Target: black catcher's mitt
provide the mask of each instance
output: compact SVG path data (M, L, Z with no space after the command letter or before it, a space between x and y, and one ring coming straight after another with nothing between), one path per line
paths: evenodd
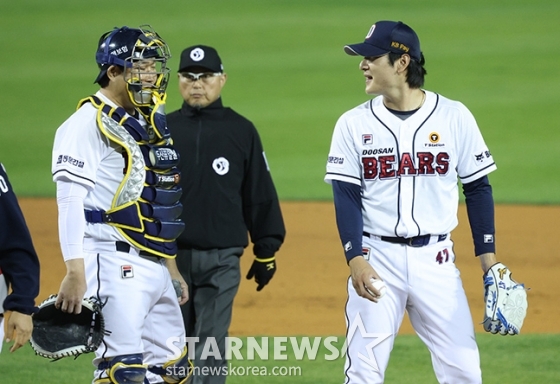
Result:
M55 360L65 357L74 356L95 351L101 343L106 332L101 307L97 299L93 297L82 299L82 312L77 315L63 312L54 306L58 295L52 295L39 305L39 311L33 315L33 330L30 343L37 355Z

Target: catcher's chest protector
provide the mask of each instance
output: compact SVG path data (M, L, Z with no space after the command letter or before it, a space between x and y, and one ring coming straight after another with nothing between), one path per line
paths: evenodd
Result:
M89 223L104 223L115 227L135 247L161 257L174 257L177 252L176 239L184 229L184 223L178 219L182 211L182 206L179 201L182 191L178 185L180 174L177 168L180 156L173 147L166 125L164 115L157 113L150 113L149 118L152 124L145 128L135 119L128 116L123 108L112 108L93 95L80 102L79 107L89 101L98 109L97 123L100 130L109 140L121 147L125 163L125 174L112 203L111 209L107 211L85 211L86 219Z

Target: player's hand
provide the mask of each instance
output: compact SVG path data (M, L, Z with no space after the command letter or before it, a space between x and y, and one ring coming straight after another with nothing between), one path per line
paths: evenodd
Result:
M81 313L82 303L87 287L85 276L84 261L81 257L77 259L73 259L66 262L67 272L61 284L57 299L54 307L61 309L64 312L77 314Z
M14 352L28 342L31 336L33 329L33 325L31 315L27 315L15 311L7 313L7 317L6 340L8 342L14 341L14 343L10 349L10 352Z
M274 257L263 259L255 257L254 261L247 274L246 278L250 280L254 277L257 284L256 291L261 291L269 282L272 278L276 271L276 263Z
M173 283L177 296L180 305L184 304L189 300L188 285L182 277L181 275L178 276L172 279Z
M178 300L180 305L184 304L188 301L189 297L188 289L188 285L182 276L177 267L176 258L167 258L166 261L166 265L171 277L175 291L176 291Z
M351 259L349 263L351 274L352 284L354 288L359 296L376 303L378 302L379 298L370 292L379 293L373 286L370 278L381 279L377 273L369 263L362 256L358 256Z

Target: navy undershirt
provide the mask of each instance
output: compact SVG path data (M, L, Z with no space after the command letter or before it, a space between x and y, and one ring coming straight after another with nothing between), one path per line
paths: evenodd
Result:
M463 190L466 200L467 212L474 244L475 256L490 252L495 253L494 204L492 194L492 189L487 176L483 177L472 182L463 185ZM334 180L332 184L337 226L339 231L340 238L344 248L346 258L348 262L354 257L362 255L362 243L363 223L361 199L361 186L355 184ZM488 235L492 236L491 243Z

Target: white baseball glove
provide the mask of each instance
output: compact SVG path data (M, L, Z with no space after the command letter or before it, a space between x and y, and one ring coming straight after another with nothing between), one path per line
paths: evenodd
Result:
M526 290L523 283L522 285L511 279L511 272L503 263L497 263L489 269L487 273L483 276L485 292L485 312L483 324L485 331L495 334L508 335L515 335L519 333L524 321L528 307Z

